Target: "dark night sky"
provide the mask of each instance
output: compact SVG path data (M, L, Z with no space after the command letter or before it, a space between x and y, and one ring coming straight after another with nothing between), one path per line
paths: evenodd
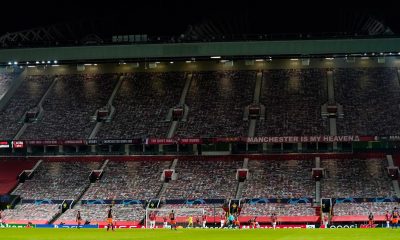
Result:
M25 3L21 1L14 3L2 3L0 18L0 34L59 23L84 22L90 22L91 29L87 32L95 32L101 35L147 33L151 35L175 35L185 32L189 25L195 26L205 22L211 22L230 33L306 33L329 32L350 32L359 28L360 22L371 16L381 21L395 33L400 35L400 9L394 2L365 4L349 4L350 1L319 1L315 2L303 1L295 3L291 1L245 1L241 4L230 1L173 1L159 0L149 1L131 1L128 5L126 1L113 1L112 4L70 1L66 2L55 1L51 3Z

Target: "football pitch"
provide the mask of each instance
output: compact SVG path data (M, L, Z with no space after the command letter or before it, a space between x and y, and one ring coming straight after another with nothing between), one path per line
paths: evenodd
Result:
M276 240L345 240L396 240L400 239L400 229L279 229L275 230L271 229L243 229L239 230L219 229L183 229L173 230L159 229L155 230L145 229L118 229L114 232L108 232L104 229L0 229L0 240L11 240L93 240L133 240L137 239L144 240Z

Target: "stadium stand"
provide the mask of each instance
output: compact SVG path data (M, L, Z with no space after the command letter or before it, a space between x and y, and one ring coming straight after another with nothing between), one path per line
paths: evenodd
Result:
M359 159L323 159L321 165L325 170L325 175L321 182L321 193L322 197L346 198L351 197L373 198L378 197L388 197L395 196L391 181L387 175L387 160L383 159L369 159L365 160Z
M22 127L24 114L29 110L36 107L41 98L50 85L53 78L52 76L44 75L39 75L37 76L27 76L23 81L21 85L17 90L9 101L5 109L0 112L0 129L3 129L0 133L0 139L12 139L18 131L21 126Z
M57 214L61 212L59 205L53 204L43 204L39 205L33 204L19 204L13 209L5 209L4 214L5 222L12 223L26 223L30 222L36 224L46 224L54 218Z
M194 74L186 102L189 107L189 114L187 122L180 122L176 135L180 137L220 137L247 136L248 132L248 123L243 120L244 108L252 102L256 77L256 71L218 71L214 72L199 72Z
M29 126L20 138L23 139L33 139L37 140L44 139L50 140L61 139L87 139L96 123L92 120L92 116L95 115L96 110L106 105L109 98L118 79L118 74L80 74L78 75L59 75L57 82L45 100L43 104L44 111L43 118L36 123Z
M273 213L275 213L279 216L315 216L315 209L309 204L302 203L294 204L269 203L259 203L257 204L242 204L242 208L241 213L242 216L269 216Z
M161 175L164 169L167 169L171 163L167 161L110 161L104 170L103 178L97 182L92 184L88 190L84 195L82 199L90 200L99 199L125 199L148 200L152 198L156 198L160 190L163 183L161 180Z
M14 75L13 74L1 73L0 76L0 97L1 97L6 93L9 88L14 77Z
M41 199L64 200L66 199L75 200L80 196L89 184L89 175L93 169L99 169L100 163L98 162L80 162L79 159L71 159L67 162L43 162L36 170L32 179L26 181L21 187L16 190L14 194L20 195L24 199Z
M327 100L326 69L274 69L263 72L262 92L260 102L266 106L266 114L265 121L258 121L256 132L256 136L291 136L314 135L328 135L327 122L322 119L320 108Z
M56 222L57 223L62 222L68 224L76 224L76 215L78 210L82 211L81 212L81 216L83 221L88 221L92 224L103 224L106 222L107 216L108 205L96 204L90 205L77 205L72 209L67 210ZM145 218L145 210L142 205L128 205L116 204L112 206L113 212L113 218L117 223L126 222L134 222L137 224Z
M335 93L336 101L343 105L344 118L337 121L338 135L400 135L400 113L399 109L400 95L400 88L397 76L397 69L393 68L338 68L334 70L335 86Z
M398 203L390 202L363 202L361 203L338 203L334 205L333 211L335 216L368 216L369 212L373 212L372 213L377 216L380 215L384 215L387 210L391 213L394 208L394 207L398 207Z
M169 129L170 123L165 121L169 109L175 106L179 103L180 96L185 83L185 72L169 72L167 73L138 73L125 75L125 78L113 104L116 108L116 113L114 119L109 123L105 123L100 130L96 137L106 139L126 139L148 137L166 137Z
M179 160L175 169L178 179L170 182L163 197L166 199L229 199L235 197L237 182L235 179L236 170L241 167L243 162L235 160L230 161L214 160L209 161L205 160L204 161L188 160Z
M311 171L313 167L313 160L289 160L285 161L279 160L250 160L248 164L249 174L249 179L245 181L242 197L247 198L301 198L306 197L311 198L315 197L315 184L311 176Z

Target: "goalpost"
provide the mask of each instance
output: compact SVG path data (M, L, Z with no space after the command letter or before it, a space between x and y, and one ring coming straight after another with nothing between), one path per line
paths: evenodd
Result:
M145 227L149 229L151 225L150 222L150 213L154 213L156 217L155 224L154 228L158 228L171 227L170 222L169 215L173 210L175 214L175 219L178 226L186 227L188 223L188 218L192 216L193 222L193 227L196 227L196 218L199 218L201 225L202 221L202 217L205 213L205 208L190 208L184 207L186 208L159 208L161 209L155 208L146 208ZM167 226L164 226L164 217L167 221Z

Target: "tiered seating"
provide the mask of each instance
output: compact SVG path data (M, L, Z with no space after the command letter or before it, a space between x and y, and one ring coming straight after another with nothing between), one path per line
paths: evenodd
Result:
M343 105L344 118L337 121L337 129L339 135L396 135L400 134L400 113L399 109L400 97L400 88L395 68L352 68L340 69L334 70L335 82L335 95L336 101Z
M295 204L286 204L272 203L267 204L242 204L241 216L271 216L272 213L276 213L279 216L315 216L315 209L310 206L312 205L303 203Z
M84 139L89 136L95 124L91 118L95 114L96 110L106 105L109 98L117 81L118 76L115 74L97 74L83 75L60 75L56 84L47 97L43 105L44 111L43 118L36 123L29 126L21 137L21 139Z
M0 161L0 195L6 194L10 192L18 183L18 175L24 170L28 170L32 169L35 164L35 161L29 160L22 160L10 159L8 160L4 160Z
M390 214L393 211L394 207L399 207L398 203L390 202L366 202L364 203L343 203L335 204L333 210L334 208L333 212L335 216L368 216L368 215L371 211L375 216L380 215L385 215L385 211L389 211Z
M59 205L53 204L44 204L40 205L32 204L20 204L16 205L15 209L6 209L3 214L5 222L10 223L16 222L21 223L26 223L30 222L35 223L43 223L41 224L47 223L51 220L61 211Z
M73 208L75 209L69 209L58 219L56 223L64 222L65 224L71 223L76 224L76 215L78 210L82 211L81 212L81 216L84 221L88 220L93 224L99 223L103 223L107 220L107 215L108 205L92 204L94 205L78 205ZM142 205L123 205L117 204L112 206L113 212L113 219L118 222L123 221L136 221L138 222L145 218L145 210Z
M242 161L217 161L219 160L211 161L181 160L179 160L175 170L179 179L170 182L164 196L167 199L226 199L235 197L237 182L235 179L236 170L241 167Z
M7 106L0 114L0 127L2 130L0 133L0 139L12 139L23 124L22 119L26 111L35 107L51 83L52 77L48 76L38 75L40 76L29 76L25 79L9 101Z
M4 74L0 74L0 98L6 93L9 88L14 77L12 74L6 74L2 73Z
M96 137L99 138L115 138L126 139L146 137L166 137L169 129L170 123L165 121L169 109L175 106L179 103L180 96L185 83L185 72L173 72L171 73L139 73L131 75L127 75L113 103L116 108L116 112L112 122L103 125Z
M188 137L220 137L247 136L248 132L248 123L243 120L244 108L252 102L256 77L256 71L220 71L216 72L203 72L195 73L193 77L190 89L187 96L186 103L190 107L188 121L179 123L177 131L177 136Z
M264 72L263 76L262 91L260 102L266 106L266 117L265 121L258 121L256 131L257 136L290 136L313 135L325 135L328 133L327 122L321 119L321 105L327 101L326 72L324 69L281 69L277 70L271 70Z
M249 178L244 185L242 197L247 198L291 198L314 197L315 193L315 184L311 177L311 171L313 167L313 160L288 160L284 161L280 160L268 160L263 161L257 160L250 160L248 164L249 174Z
M330 159L326 160L322 160L321 165L326 171L326 173L321 183L321 191L322 197L340 197L344 198L351 197L387 197L395 195L391 181L387 175L387 161L384 159L370 159L366 160L354 159L341 159L335 160Z
M146 200L157 197L157 195L160 190L163 183L160 179L163 170L169 168L170 162L168 161L138 161L126 162L110 161L104 171L104 175L100 181L93 183L83 197L83 199L91 200L98 199L129 199Z
M65 162L43 162L38 168L34 174L34 176L31 180L27 180L20 188L15 191L15 194L19 195L23 198L28 199L54 199L58 200L69 199L77 199L79 196L89 184L89 176L92 170L99 168L100 164L99 162L76 162L71 159L71 161Z

